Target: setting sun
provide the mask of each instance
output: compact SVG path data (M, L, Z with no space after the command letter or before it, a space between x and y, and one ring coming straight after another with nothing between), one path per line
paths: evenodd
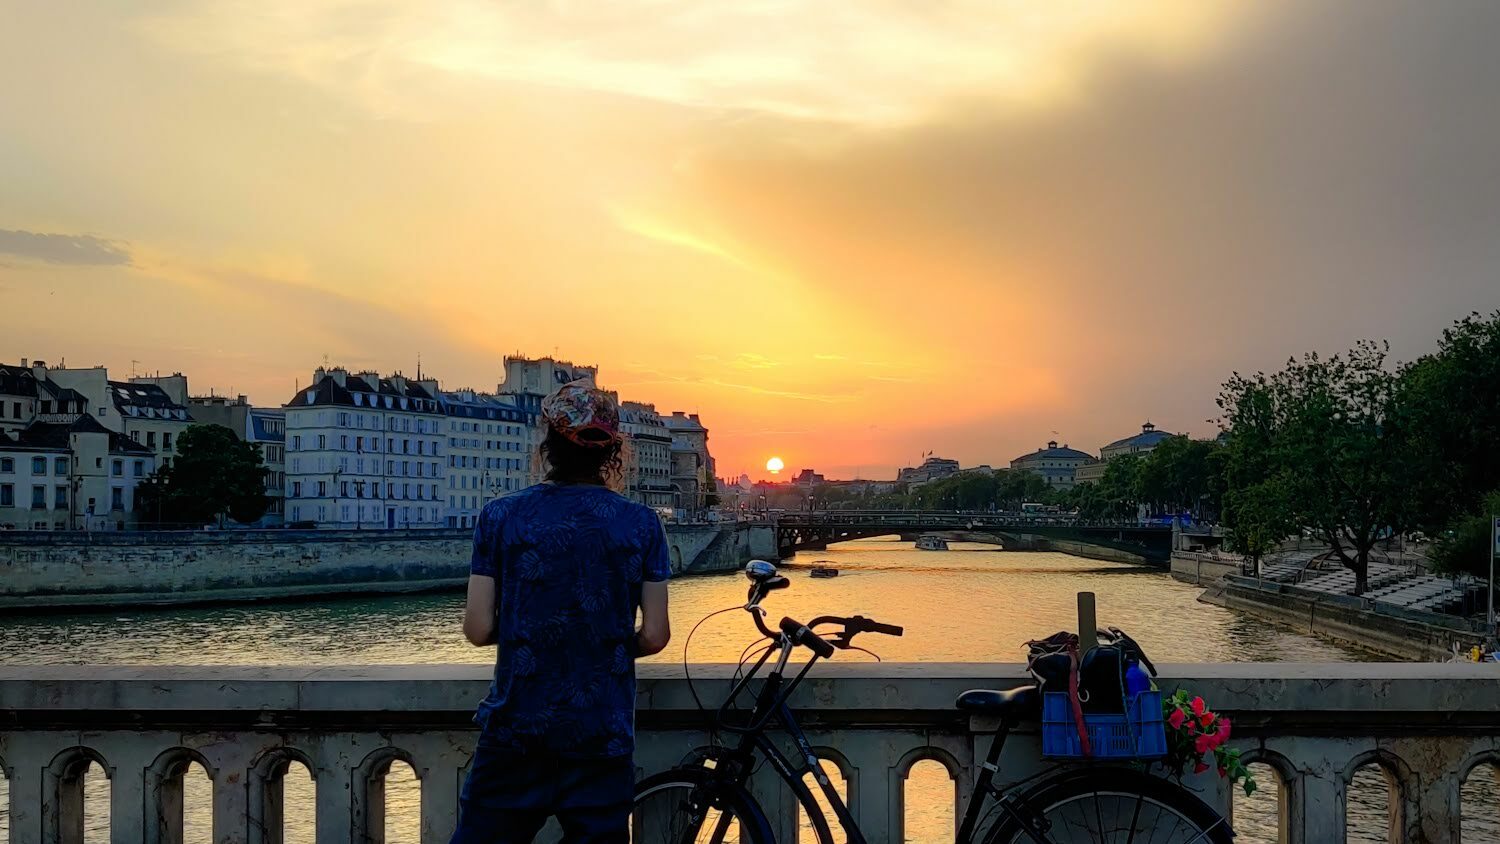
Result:
M773 474L779 473L783 469L785 464L781 458L773 456L774 457L769 458L766 464L766 469Z

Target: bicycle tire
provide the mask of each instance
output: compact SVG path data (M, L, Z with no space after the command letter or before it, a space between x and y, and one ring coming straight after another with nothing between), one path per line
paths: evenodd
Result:
M737 821L737 835L714 841L713 830L702 830L694 839L719 844L776 844L775 836L762 809L745 789L713 781L711 770L698 767L679 767L647 777L637 784L632 804L631 828L633 844L681 844L683 830L674 825L667 828L652 828L663 819L658 812L647 811L645 804L647 800L666 800L665 811L675 818L691 822L694 806L706 800L710 807L704 811L707 817L717 818L713 811ZM709 837L702 839L701 832L709 832ZM672 797L673 791L681 793L679 797Z
M1170 818L1173 824L1165 840L1169 843L1193 841L1208 844L1231 844L1234 834L1228 821L1191 792L1170 781L1129 768L1108 767L1084 769L1041 782L1023 795L1020 802L1036 817L1050 821L1047 844L1123 844L1128 840L1161 842L1162 825ZM1036 840L1017 818L1004 814L983 838L984 844L1032 844ZM1111 824L1120 822L1123 817L1125 826L1111 828ZM1107 820L1104 805L1113 807ZM1150 830L1152 837L1142 839L1141 834Z

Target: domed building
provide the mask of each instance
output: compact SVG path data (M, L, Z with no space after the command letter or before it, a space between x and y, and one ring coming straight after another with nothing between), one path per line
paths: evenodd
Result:
M1070 489L1075 485L1075 473L1082 467L1095 463L1095 458L1088 453L1073 449L1066 444L1060 445L1055 441L1050 441L1046 447L1012 460L1009 466L1014 470L1022 470L1029 471L1041 477L1054 489Z
M1101 461L1084 467L1076 473L1075 483L1096 483L1103 477L1107 462L1117 457L1128 454L1144 454L1150 452L1162 442L1176 435L1170 432L1158 430L1153 423L1147 421L1142 426L1140 433L1110 443L1101 448Z

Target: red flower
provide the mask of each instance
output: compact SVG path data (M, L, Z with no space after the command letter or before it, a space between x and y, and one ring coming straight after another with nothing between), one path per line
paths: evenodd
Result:
M1208 770L1209 766L1200 761L1196 763L1194 771L1195 774L1200 774Z
M1168 718L1168 722L1174 730L1180 729L1185 721L1185 713L1180 709L1174 709Z
M1192 713L1197 716L1202 716L1207 710L1206 705L1201 696L1192 699L1190 705Z
M1201 726L1206 729L1212 725L1216 716L1213 713L1209 712L1201 715L1199 719Z
M1231 725L1229 718L1220 718L1216 734L1221 744L1230 737Z
M1212 750L1214 746L1212 735L1199 735L1195 741L1195 750L1200 756Z

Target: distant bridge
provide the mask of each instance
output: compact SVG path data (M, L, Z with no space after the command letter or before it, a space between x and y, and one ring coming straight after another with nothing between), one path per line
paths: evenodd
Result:
M1002 546L1013 548L1027 547L1026 536L1109 548L1137 556L1151 563L1168 564L1173 545L1173 526L1163 524L1143 525L1134 520L1125 521L1091 520L1065 515L899 511L829 511L779 514L775 519L776 546L783 558L805 550L825 550L830 543L882 536L933 533L987 534L996 538Z

